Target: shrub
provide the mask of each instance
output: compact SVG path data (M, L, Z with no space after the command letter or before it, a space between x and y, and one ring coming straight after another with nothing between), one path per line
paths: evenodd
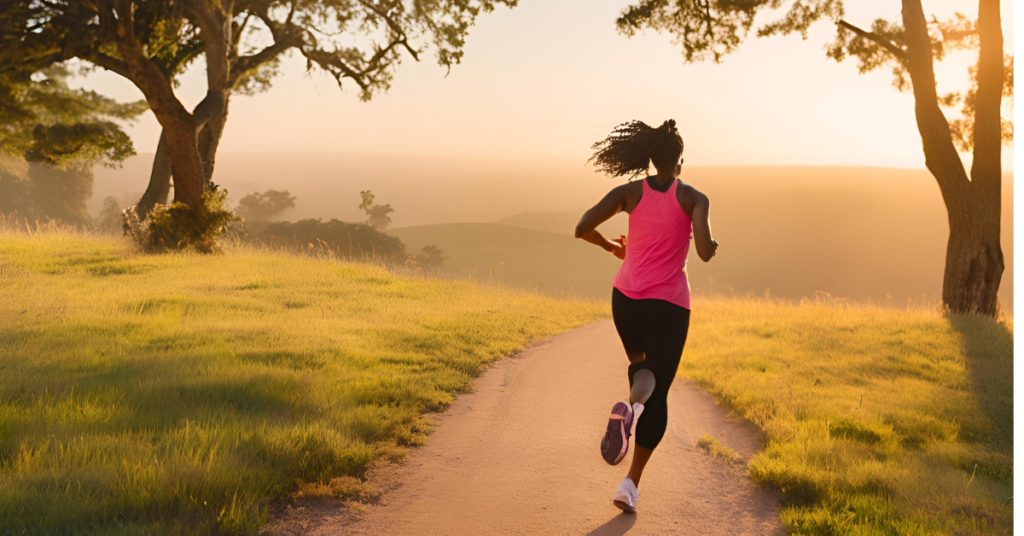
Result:
M410 257L410 263L424 270L438 270L447 258L441 248L435 245L427 245L422 248L420 253Z
M94 223L97 230L104 233L114 234L123 230L123 212L118 203L117 199L111 196L104 198L102 209L98 217Z
M263 244L281 247L295 251L306 251L327 252L342 258L377 261L392 263L404 262L407 258L405 246L399 238L386 234L366 224L346 222L335 219L325 222L320 219L306 219L295 222L271 222L261 229L249 229L252 240Z
M203 193L203 207L198 211L181 202L175 202L170 205L156 204L145 220L141 219L134 208L125 211L124 220L125 234L130 237L141 250L150 253L155 253L178 250L192 250L203 253L213 253L219 251L218 239L224 234L228 223L239 220L232 212L224 208L227 192L213 185Z
M289 208L294 208L296 197L290 194L289 190L275 190L271 189L261 193L257 192L247 195L240 200L235 212L245 220L257 221L268 221L276 217Z

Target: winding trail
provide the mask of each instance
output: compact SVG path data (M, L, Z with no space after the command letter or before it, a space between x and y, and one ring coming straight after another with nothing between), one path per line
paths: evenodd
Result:
M449 410L436 418L438 426L424 447L412 450L405 462L370 477L384 492L380 502L355 515L334 501L300 504L272 526L272 534L347 535L474 535L497 534L578 535L665 534L710 535L784 535L778 518L777 495L748 481L744 464L732 464L709 455L694 446L700 435L710 434L748 460L760 447L760 434L751 424L732 418L711 397L683 378L676 379L669 397L670 428L648 466L640 488L639 515L624 515L611 504L612 493L627 470L629 457L617 467L606 466L599 454L599 442L612 404L627 395L626 360L611 321L603 321L540 342L516 356L500 361L475 382L473 392L459 396Z

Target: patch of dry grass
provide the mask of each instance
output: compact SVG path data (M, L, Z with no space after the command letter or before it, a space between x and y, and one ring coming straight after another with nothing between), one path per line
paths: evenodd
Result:
M1013 511L1012 394L1013 342L1012 321L950 315L927 309L902 310L877 307L853 307L839 303L782 303L765 300L695 300L690 336L679 371L765 431L767 446L748 463L753 480L783 490L782 522L793 534L922 535L1009 534L1012 530Z

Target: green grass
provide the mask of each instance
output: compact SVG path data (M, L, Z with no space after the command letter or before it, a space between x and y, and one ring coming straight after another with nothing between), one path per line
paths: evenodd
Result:
M727 462L732 463L741 461L741 457L727 446L721 443L714 438L705 434L700 437L696 443L696 446L711 455L721 459Z
M813 535L983 535L1012 533L1012 406L1013 338L1011 321L949 315L927 310L901 310L806 303L795 305L753 300L695 302L690 339L679 371L765 430L767 446L748 463L754 481L783 490L782 522L791 533Z
M401 456L406 446L422 443L431 426L422 413L444 409L487 364L537 339L608 316L605 304L564 301L461 282L444 282L396 276L381 268L239 249L217 256L188 255L136 256L119 240L49 232L34 236L0 232L0 534L254 534L266 519L269 505L288 496L322 490L351 495L351 477L360 477L373 459Z
M467 283L404 278L372 266L324 261L242 249L218 256L134 256L117 240L48 233L33 237L0 233L0 534L253 534L266 518L269 505L287 496L363 497L359 479L372 459L400 457L407 446L422 443L430 427L423 413L443 409L487 364L533 340L607 316L605 304L563 301ZM764 430L767 446L747 463L754 481L782 489L782 520L791 533L813 535L984 535L1012 533L1012 323L929 311L746 300L695 299L691 333L680 371ZM728 458L727 448L708 437L703 448Z

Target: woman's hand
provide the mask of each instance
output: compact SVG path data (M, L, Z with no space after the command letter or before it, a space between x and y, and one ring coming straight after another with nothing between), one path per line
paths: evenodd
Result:
M611 245L611 249L608 251L621 260L624 260L626 255L626 236L621 234L619 239L610 239L609 242Z

